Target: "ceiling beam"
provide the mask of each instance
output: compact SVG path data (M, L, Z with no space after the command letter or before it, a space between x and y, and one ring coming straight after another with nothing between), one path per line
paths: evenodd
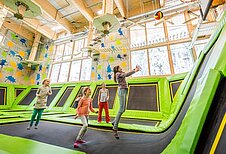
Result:
M123 0L114 0L115 3L118 8L119 11L122 17L127 17L126 14L126 10Z
M40 6L45 13L51 18L64 27L66 31L67 30L69 32L73 32L73 27L74 27L72 23L65 18L62 18L63 16L51 3L46 0L31 0L35 3Z
M113 2L115 1L111 0L103 0L102 6L103 14L108 14L106 13L111 14L113 14L114 8L114 3Z
M37 19L23 19L23 22L35 30L39 32L45 36L51 39L55 39L56 37L56 31L55 33L52 29L45 25L43 26L39 26L43 24Z
M92 22L94 17L94 13L88 8L87 9L87 4L82 0L71 0L72 3L82 14L89 22Z
M21 36L31 41L33 41L34 37L33 39L34 35L34 32L29 31L26 27L22 24L17 23L11 19L7 19L7 21L4 21L2 25L4 27L7 29L12 31L16 33L16 34Z

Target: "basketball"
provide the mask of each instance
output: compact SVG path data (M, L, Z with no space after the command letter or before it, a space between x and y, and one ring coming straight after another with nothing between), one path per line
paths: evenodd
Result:
M157 20L159 20L163 18L163 13L160 11L159 11L155 13L154 18Z

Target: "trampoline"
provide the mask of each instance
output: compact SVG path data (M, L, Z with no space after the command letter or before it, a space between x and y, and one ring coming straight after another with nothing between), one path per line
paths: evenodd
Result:
M15 97L19 96L21 92L22 92L27 88L15 88Z
M219 128L221 124L224 119L226 112L226 78L224 78L219 84L218 88L215 94L215 96L210 107L207 117L204 124L203 129L198 142L195 153L209 153L209 152L213 146L214 141L217 139L217 133L220 131ZM220 134L219 142L215 150L215 153L221 153L223 150L225 153L226 149L226 128L224 125L224 128L221 135Z
M61 88L59 87L55 87L51 88L52 90L52 95L48 96L47 103L46 105L49 106L52 101L58 93Z
M170 82L170 87L171 97L172 101L174 97L175 96L177 91L183 80L179 80L179 81Z
M0 105L6 105L6 89L8 88L4 87L0 87Z
M106 87L109 91L109 102L108 100L109 109L112 109L114 104L114 102L116 95L118 86L106 86ZM94 108L98 108L98 97L99 91L101 88L101 86L97 86L95 90L93 96L94 94L93 99L93 106Z
M158 89L158 85L157 83L155 84L145 84L133 85L129 85L128 97L128 101L127 108L129 110L133 110L150 111L159 111L159 106Z
M139 119L129 118L121 117L120 122L120 123L129 124L136 124L150 126L154 126L159 125L157 124L161 122L162 121L154 120ZM89 116L89 120L97 120L97 116L91 115L93 116ZM66 118L73 119L74 117L74 115L70 115L68 116L61 116L62 118ZM106 117L102 116L102 123L105 123L105 118ZM113 119L116 117L111 117L109 118Z
M17 104L20 105L30 105L30 104L34 99L36 96L37 88L32 88L29 92L23 99L24 100L22 100Z
M108 153L109 154L118 153L120 148L120 152L123 153L136 154L142 151L142 154L159 153L165 146L161 143L166 142L167 138L162 138L162 140L157 141L159 137L158 135L141 134L137 133L119 132L122 139L121 140L117 140L114 138L111 130L105 130L101 131L97 129L90 127L85 135L84 139L88 142L85 144L81 145L79 149L75 149L88 153L97 154L104 154ZM17 123L8 125L8 124L0 126L0 133L8 135L21 137L38 141L58 146L70 149L74 149L73 144L78 133L81 127L81 126L72 125L43 121L42 120L37 130L32 129L28 131L26 129L28 122Z
M63 94L62 94L60 98L56 104L55 107L63 107L67 99L71 93L74 87L75 86L70 86L72 87L67 87Z

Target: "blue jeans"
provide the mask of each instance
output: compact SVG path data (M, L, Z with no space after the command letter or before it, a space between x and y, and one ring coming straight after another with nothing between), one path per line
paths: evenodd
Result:
M32 126L36 116L38 114L36 121L35 126L37 126L41 118L42 114L44 110L45 109L34 109L31 119L30 124L30 126Z
M116 117L115 118L112 123L114 124L113 129L117 130L118 128L118 126L121 116L125 111L126 106L126 102L128 91L128 89L119 89L118 92L119 99L120 105L120 107Z

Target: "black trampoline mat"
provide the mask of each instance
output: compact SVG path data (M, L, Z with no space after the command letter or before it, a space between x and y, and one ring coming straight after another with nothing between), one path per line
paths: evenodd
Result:
M36 96L37 88L32 88L29 92L23 99L23 100L18 103L18 105L28 105L33 101Z
M65 103L70 95L74 87L75 86L70 86L72 87L67 87L66 89L59 100L58 101L55 106L58 107L63 107Z
M120 123L129 124L135 124L149 126L155 126L158 122L162 122L160 121L147 120L141 119L127 118L121 117L120 122ZM73 119L74 117L74 115L69 115L71 116L62 116L62 118L66 118ZM97 116L89 116L89 119L92 120L97 120ZM102 116L102 122L105 122L105 116ZM110 117L111 118L111 122L115 117Z
M225 147L226 143L226 139L225 141L226 137L226 128L225 125L219 141L216 149L215 153L221 153L226 151L226 145Z
M16 88L15 91L15 97L16 97L27 88Z
M183 80L179 81L170 82L171 98L172 98L173 101L174 96L175 96L177 91Z
M152 83L154 84L145 84L129 85L128 97L128 101L127 108L129 110L134 110L151 111L159 111L158 93L158 86L157 82L156 84Z
M112 109L114 104L115 97L117 92L117 88L119 87L116 86L106 86L106 87L109 91L109 102L108 100L109 109ZM95 92L93 98L93 106L94 108L98 108L98 97L99 91L102 87L101 86L97 86L95 90Z
M52 101L58 93L60 89L60 87L55 87L50 89L52 89L52 95L48 96L47 103L46 105L49 106Z
M217 133L218 133L226 112L226 77L224 77L219 84L213 100L208 113L197 144L195 153L199 154L200 153L210 153L211 149L213 146L213 144L217 137ZM226 151L226 130L225 132L226 127L224 127L224 129L221 135L218 143L214 153L226 153L222 151Z
M4 87L0 87L0 105L5 105L6 103L6 97L5 99L6 95L6 88Z
M162 148L161 142L156 142L155 140L160 137L157 135L153 136L146 134L128 133L119 131L120 140L116 140L113 136L113 134L111 130L106 131L102 131L94 129L89 127L84 137L87 142L79 147L81 148L76 149L87 153L88 154L113 154L118 153L125 154L123 153L134 154L140 153L145 154L156 153L160 153ZM39 127L36 131L33 127L31 130L25 130L29 123L25 122L10 124L1 125L0 129L0 133L8 135L21 137L33 140L50 144L70 149L74 149L73 144L78 133L81 128L81 126L57 123L44 121L40 121Z

